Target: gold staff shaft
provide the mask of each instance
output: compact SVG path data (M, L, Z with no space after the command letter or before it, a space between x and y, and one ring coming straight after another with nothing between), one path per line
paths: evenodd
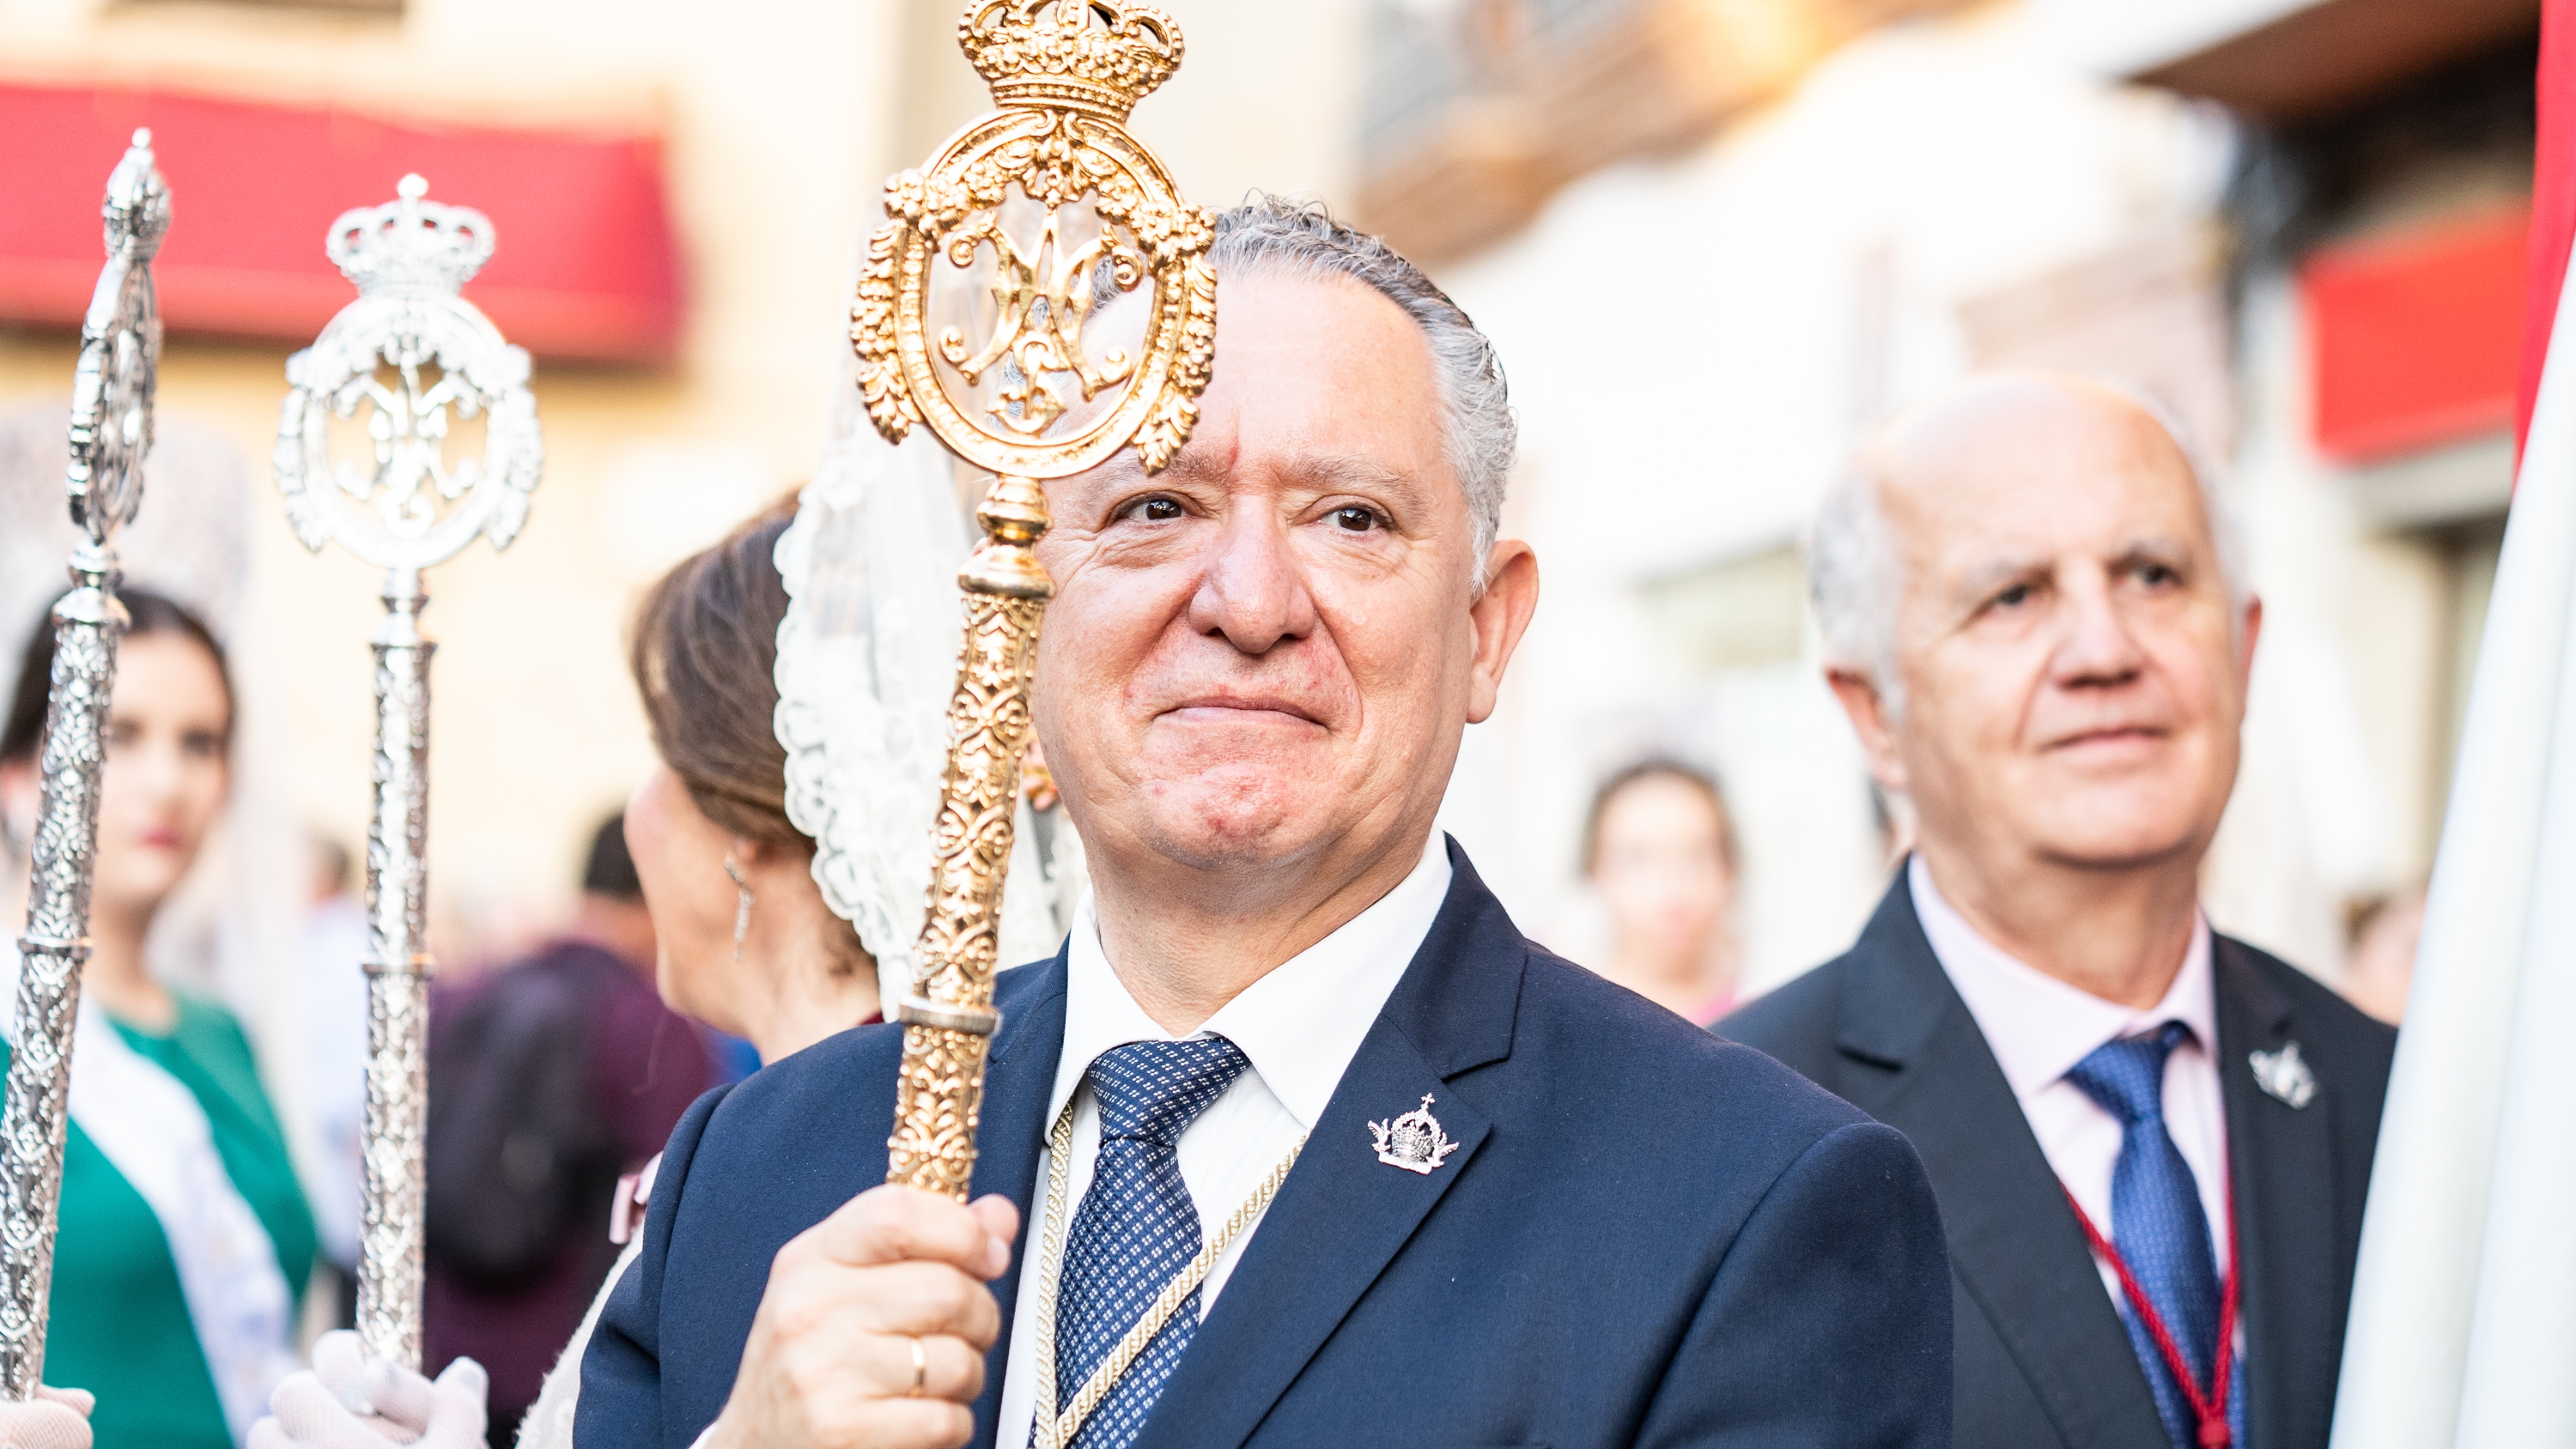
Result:
M966 631L949 712L949 758L931 840L934 865L914 987L891 1013L907 1027L887 1178L964 1201L971 1187L985 1058L999 1019L994 1009L998 907L1011 855L1021 764L1030 734L1030 683L1043 610L1054 589L1032 548L1049 525L1042 480L1078 475L1132 446L1148 473L1163 469L1189 436L1212 364L1215 320L1214 215L1185 201L1159 161L1124 125L1135 104L1179 67L1184 41L1168 15L1131 0L969 0L957 28L963 55L989 82L997 109L956 133L925 166L888 181L888 225L872 239L850 314L862 396L879 432L899 444L917 424L996 479L977 515L986 535L960 575ZM1085 335L1111 297L1142 300L1141 335L1116 345ZM943 283L982 299L961 313L931 300Z
M934 872L929 911L918 943L922 973L914 995L898 1003L894 1017L907 1025L887 1180L966 1200L971 1182L985 1057L999 1017L991 1007L997 962L997 920L1014 840L1021 765L1030 733L1030 687L1040 624L1053 588L1032 549L1048 525L1043 493L1033 479L998 478L977 515L986 537L960 575L966 627L948 717L950 751L933 838Z

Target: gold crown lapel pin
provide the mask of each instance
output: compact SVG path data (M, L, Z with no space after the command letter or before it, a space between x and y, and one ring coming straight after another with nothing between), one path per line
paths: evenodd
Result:
M1180 66L1184 41L1167 15L1113 0L973 0L959 21L960 48L989 83L997 109L967 125L922 168L897 174L885 188L889 224L871 239L851 315L861 391L874 425L894 443L924 425L953 453L996 476L977 514L984 535L960 575L966 630L949 718L950 753L933 834L934 869L915 985L892 1013L907 1029L888 1179L965 1199L971 1177L985 1055L994 1029L995 921L1012 845L1035 643L1052 584L1032 548L1050 525L1043 482L1085 471L1132 445L1149 473L1165 467L1190 435L1214 356L1214 215L1184 200L1158 160L1124 125L1131 108Z

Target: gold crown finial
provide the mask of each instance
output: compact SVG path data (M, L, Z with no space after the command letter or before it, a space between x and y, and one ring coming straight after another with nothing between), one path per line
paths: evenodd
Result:
M1180 30L1170 17L1150 7L1113 0L972 0L959 23L959 42L969 62L987 79L997 105L1034 104L1075 108L1123 120L1136 103L1166 80L1181 63L1184 45Z

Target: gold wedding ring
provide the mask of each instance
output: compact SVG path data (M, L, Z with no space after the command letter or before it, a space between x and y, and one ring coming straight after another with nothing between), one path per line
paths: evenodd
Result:
M917 1336L910 1336L909 1341L913 1367L912 1381L906 1396L916 1398L922 1396L926 1387L928 1364L926 1349L923 1340Z

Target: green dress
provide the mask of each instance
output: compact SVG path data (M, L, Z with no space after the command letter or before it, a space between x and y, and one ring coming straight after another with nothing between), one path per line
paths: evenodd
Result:
M43 1382L90 1390L98 1397L92 1420L96 1449L230 1449L232 1442L215 1386L194 1333L173 1257L152 1209L75 1123L68 1133ZM274 1112L260 1083L250 1047L235 1017L213 1003L175 992L176 1020L166 1036L112 1023L125 1042L187 1087L206 1112L216 1150L232 1183L268 1233L293 1299L300 1300L318 1252L316 1231ZM5 1068L7 1045L0 1042L0 1070Z

